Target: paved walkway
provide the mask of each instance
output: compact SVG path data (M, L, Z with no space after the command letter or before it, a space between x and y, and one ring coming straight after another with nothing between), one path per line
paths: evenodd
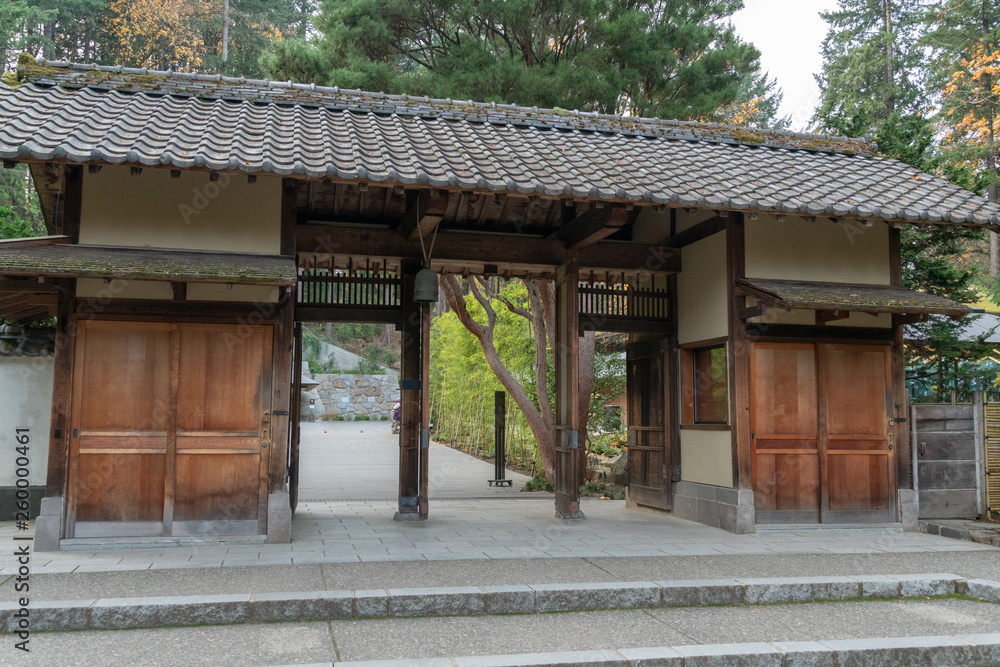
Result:
M395 502L398 494L398 436L392 434L390 422L303 422L301 426L300 499L306 501L381 501ZM520 489L531 478L508 470L507 477L515 482L512 487L489 486L488 481L494 479L494 465L432 441L429 462L429 490L431 500L447 498L517 498L521 496Z

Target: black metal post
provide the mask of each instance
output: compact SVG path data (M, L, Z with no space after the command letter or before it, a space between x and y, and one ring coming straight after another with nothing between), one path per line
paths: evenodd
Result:
M488 481L490 486L495 484L501 486L505 484L512 486L513 481L506 479L506 444L505 440L506 428L506 408L505 401L506 395L504 391L495 391L495 478Z

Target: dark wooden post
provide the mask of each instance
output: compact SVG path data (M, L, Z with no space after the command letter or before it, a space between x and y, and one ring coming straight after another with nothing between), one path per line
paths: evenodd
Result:
M910 473L911 445L909 439L910 429L906 420L909 416L908 395L905 384L904 329L899 317L894 315L892 319L891 379L892 407L890 418L894 419L891 430L895 451L897 484L899 489L912 489L912 481ZM900 229L889 227L890 285L894 287L902 287Z
M745 307L745 299L736 295L736 281L745 277L745 240L744 215L738 212L728 212L726 220L727 264L727 294L730 307L728 327L729 327L728 356L730 400L730 422L732 438L734 488L752 490L752 455L750 437L749 388L750 380L750 345L747 337L745 321L740 318L740 310Z
M421 359L420 393L420 464L419 503L420 514L422 518L427 518L429 510L429 491L428 487L429 473L430 404L429 372L430 362L430 351L431 303L420 303L421 329L420 341Z
M290 434L290 420L293 346L294 340L294 301L291 287L281 288L273 333L271 396L271 442L272 450L269 455L269 493L285 492Z
M298 497L301 407L302 373L303 354L302 347L302 323L295 322L293 332L294 341L293 354L293 370L291 394L290 421L291 442L288 458L288 472L290 504L293 514L296 510Z
M427 517L420 512L421 488L426 489L426 482L421 480L421 441L422 421L421 416L423 359L421 344L423 329L421 319L422 306L414 301L415 277L421 266L416 262L404 262L401 267L403 283L402 295L403 321L401 336L401 410L399 468L399 491L398 510L394 516L395 520L405 521L420 520Z
M578 451L580 442L578 401L579 389L579 272L575 260L561 265L556 272L556 348L554 352L555 363L556 423L556 517L564 519L581 519L586 518L580 509L579 487L582 481Z
M51 414L50 439L47 469L46 497L61 497L65 494L69 462L70 421L71 417L73 376L76 341L75 320L71 317L75 309L76 279L65 279L58 281L59 288L54 360L54 381Z

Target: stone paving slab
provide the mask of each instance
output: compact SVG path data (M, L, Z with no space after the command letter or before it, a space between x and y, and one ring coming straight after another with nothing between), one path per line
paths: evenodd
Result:
M505 613L525 613L534 614L609 609L644 609L697 606L708 604L753 605L861 599L863 586L862 580L846 577L748 578L743 580L537 584L514 587L397 588L354 591L331 591L125 598L65 601L32 601L30 608L32 627L38 630L96 630L279 621L450 616L466 616ZM963 592L993 603L977 593L991 594L1000 589L1000 583L977 580L970 582L952 574L886 576L886 580L897 580L898 599L944 596ZM17 632L20 606L14 602L0 602L0 632Z
M1000 559L1000 548L917 533L904 533L888 529L762 531L752 535L739 535L676 518L668 513L627 509L623 501L581 500L587 521L566 523L554 518L553 500L547 495L530 500L511 502L499 500L431 500L429 521L416 523L392 521L396 506L390 502L350 503L302 503L293 520L292 544L245 544L221 545L216 541L201 546L152 544L147 548L81 549L31 555L34 575L71 571L85 572L247 567L251 565L474 560L698 557L728 555L934 554L993 553ZM12 551L0 553L0 576L16 573L18 565ZM17 533L14 522L0 522L0 542L11 540Z
M351 661L321 663L327 667L909 667L913 665L928 667L960 665L989 667L997 664L995 660L1000 649L1000 634L904 637L887 637L856 640L727 644L689 644L669 646L557 652L413 659Z

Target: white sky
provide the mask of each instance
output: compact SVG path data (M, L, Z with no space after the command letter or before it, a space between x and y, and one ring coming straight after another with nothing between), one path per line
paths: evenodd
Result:
M779 115L791 115L793 130L805 130L819 100L819 89L812 76L821 71L822 63L820 47L829 26L819 16L819 12L837 8L837 0L744 0L744 9L733 15L732 22L737 32L744 40L752 43L760 50L762 69L777 80L785 95Z

